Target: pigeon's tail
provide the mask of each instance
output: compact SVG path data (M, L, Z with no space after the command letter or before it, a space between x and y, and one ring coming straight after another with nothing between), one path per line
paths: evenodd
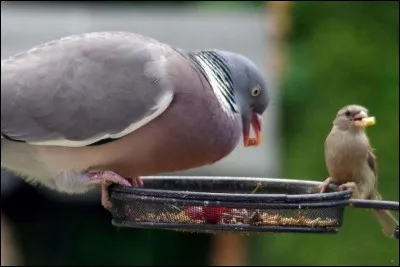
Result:
M19 141L21 140L14 139L1 132L1 139L6 139L10 141L17 142L25 142L23 141Z
M389 210L385 210L371 209L372 212L376 217L382 228L383 233L388 237L393 237L394 235L394 231L395 231L399 224L397 220L392 214ZM374 193L371 198L371 199L376 200L380 200L382 199L381 195L377 192L374 192Z

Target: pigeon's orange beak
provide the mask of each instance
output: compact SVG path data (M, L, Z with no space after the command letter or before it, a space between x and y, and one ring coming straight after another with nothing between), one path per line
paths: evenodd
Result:
M243 137L244 145L245 147L256 146L258 146L261 142L261 134L262 120L262 116L257 113L253 111L251 117L250 124L254 132L255 136L256 137L250 137L250 127L246 127L247 129L248 130L243 133Z

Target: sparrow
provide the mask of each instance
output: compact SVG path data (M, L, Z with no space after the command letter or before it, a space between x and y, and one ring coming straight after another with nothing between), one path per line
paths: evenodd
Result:
M338 111L334 120L332 128L325 141L324 149L325 155L325 161L329 176L320 186L320 192L325 192L331 183L339 185L338 189L342 191L347 189L352 191L352 198L357 199L382 200L381 194L378 191L378 182L376 157L371 147L369 139L366 133L366 127L375 124L375 117L369 117L367 108L354 104L345 106ZM383 232L386 236L393 236L394 231L398 225L398 222L392 214L387 210L378 210L372 209L372 211L381 225Z

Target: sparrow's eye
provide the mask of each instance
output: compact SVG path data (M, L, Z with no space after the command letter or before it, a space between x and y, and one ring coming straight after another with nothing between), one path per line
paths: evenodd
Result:
M351 114L351 113L348 109L345 113L345 116L349 117Z

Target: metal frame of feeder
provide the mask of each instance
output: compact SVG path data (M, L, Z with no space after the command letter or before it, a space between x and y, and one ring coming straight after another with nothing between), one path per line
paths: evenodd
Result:
M292 179L270 178L235 177L171 176L148 176L142 178L145 184L150 185L149 188L136 188L117 185L110 186L109 191L111 200L115 208L111 211L113 215L112 225L119 227L128 227L162 229L190 232L217 232L221 231L254 233L255 232L333 233L337 233L342 224L345 207L387 209L399 211L399 202L387 201L351 200L352 191L337 191L333 184L326 193L320 193L315 190L322 182ZM335 209L334 215L338 222L336 226L323 227L256 225L207 224L189 223L142 221L136 221L128 218L124 215L123 208L137 202L150 203L161 206L166 205L227 207L251 209L284 210L306 210L319 209L323 211L327 209ZM250 190L256 183L264 183L263 189L280 190L286 192L296 190L303 193L292 194L284 193L263 193L251 194L247 193L209 192L215 185L222 186L225 182L228 187ZM398 229L394 234L398 239ZM192 188L198 184L201 188Z

